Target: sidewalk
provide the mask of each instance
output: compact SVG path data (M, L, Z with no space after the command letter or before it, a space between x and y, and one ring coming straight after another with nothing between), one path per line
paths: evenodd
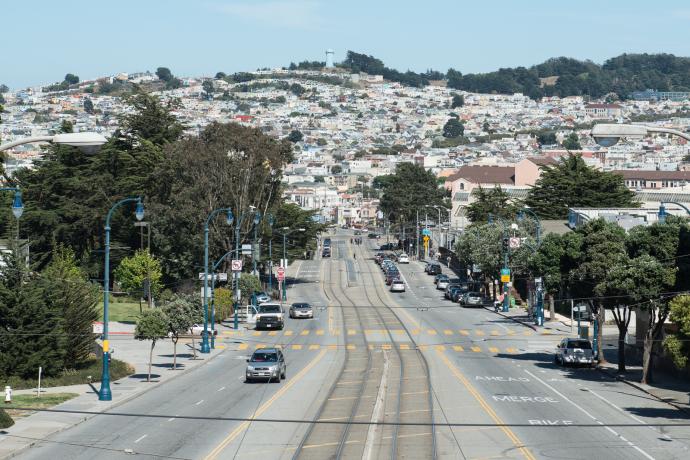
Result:
M45 388L45 394L61 392L79 393L79 396L55 407L56 409L80 411L103 412L113 409L132 399L208 362L221 353L224 347L217 341L216 349L205 355L198 353L199 341L195 343L197 350L197 360L192 359L191 341L179 341L177 348L177 371L172 371L171 367L173 360L173 344L169 339L156 342L152 367L152 383L146 382L148 370L148 358L151 342L134 340L132 336L134 325L114 322L109 325L111 330L118 333L111 336L111 348L115 350L114 357L130 364L135 368L136 374L111 382L112 401L99 401L97 393L100 388L100 383L50 388ZM93 417L93 415L42 412L37 413L17 419L15 425L4 431L0 431L0 459L10 458L44 438L67 429ZM30 394L35 393L33 389L17 390L14 394ZM219 338L222 331L226 327L219 326Z

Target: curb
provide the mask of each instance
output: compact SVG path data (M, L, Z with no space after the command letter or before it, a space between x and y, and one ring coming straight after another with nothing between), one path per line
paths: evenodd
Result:
M500 311L496 311L492 308L487 307L483 307L486 311L492 312L506 318L510 319L515 322L520 324L533 330L534 331L538 331L538 329L533 325L527 322L523 321L511 316L504 313Z
M596 369L600 372L616 380L624 383L652 397L660 402L667 404L687 414L690 414L690 408L679 405L672 401L668 401L661 398L640 385L639 383L623 378L612 370L601 366L597 365Z
M116 408L169 382L207 364L226 351L223 350L211 357L201 364L192 368L186 369L180 373L173 376L158 385L151 386L148 388L142 391L124 398L101 412L109 411ZM39 443L47 440L51 437L55 435L75 427L88 420L98 415L96 414L89 414L73 424L57 429L40 439L33 440L24 446L14 451L3 457L0 457L1 460L13 458ZM13 435L8 432L9 437Z

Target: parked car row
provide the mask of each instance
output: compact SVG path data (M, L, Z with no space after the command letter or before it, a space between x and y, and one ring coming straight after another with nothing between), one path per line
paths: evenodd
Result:
M459 304L464 307L480 307L491 304L492 300L478 292L477 287L474 283L465 281L451 280L449 276L442 273L441 265L435 262L429 262L425 268L426 273L434 276L434 284L438 290L443 290L445 298Z
M385 277L385 281L386 285L390 286L390 292L405 292L406 288L405 284L401 277L400 273L391 256L383 253L377 253L375 256L376 263L380 265Z

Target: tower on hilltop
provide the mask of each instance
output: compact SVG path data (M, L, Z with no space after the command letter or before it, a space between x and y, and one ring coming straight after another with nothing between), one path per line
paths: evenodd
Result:
M330 48L326 50L326 68L330 68L334 67L334 51Z

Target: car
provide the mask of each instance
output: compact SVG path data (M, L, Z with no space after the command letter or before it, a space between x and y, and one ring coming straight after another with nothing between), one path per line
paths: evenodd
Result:
M398 279L391 281L390 287L390 291L393 292L405 292L405 284L402 280Z
M409 257L407 254L403 253L398 256L398 262L402 264L409 264Z
M363 233L359 230L356 230L354 233L355 236L361 235Z
M462 297L460 302L463 307L480 307L489 302L481 293L477 292L466 292Z
M382 245L380 245L379 250L384 251L389 251L394 249L395 247L396 246L392 243L386 243Z
M589 340L580 338L564 338L557 347L554 359L556 363L564 366L584 364L590 366L594 365L594 360L592 346Z
M450 279L447 277L443 278L441 278L437 281L436 286L436 288L439 290L444 290L444 292L446 288L450 283Z
M190 331L190 334L195 335L202 335L203 333L204 328L203 324L199 325L200 324L193 324L189 331ZM213 334L214 336L218 334L218 330L217 329L211 330L211 325L209 324L207 328L207 331L209 335Z
M434 275L441 274L442 270L440 264L435 263L431 263L433 264L430 264L426 272L430 275Z
M322 258L330 258L331 256L331 252L330 248L324 248L322 252Z
M440 279L449 279L447 275L440 273L436 275L435 274L434 280L434 284L437 284Z
M395 272L396 273L391 273L386 276L385 284L387 285L391 285L393 281L400 280L400 276L399 273Z
M272 299L271 298L266 292L260 291L255 291L254 293L256 300L257 304L268 302Z
M270 329L270 328L282 330L284 326L283 307L277 303L263 303L258 306L257 309L255 329L264 329L262 328Z
M374 239L379 238L379 235L377 233L373 232L372 232L368 234L368 238L370 239Z
M286 365L284 356L281 350L276 348L262 348L254 351L253 355L247 361L245 376L245 382L250 382L261 379L271 382L280 382L280 380L286 378Z
M304 302L294 303L290 306L289 311L289 318L314 318L313 310L312 306L308 303Z

